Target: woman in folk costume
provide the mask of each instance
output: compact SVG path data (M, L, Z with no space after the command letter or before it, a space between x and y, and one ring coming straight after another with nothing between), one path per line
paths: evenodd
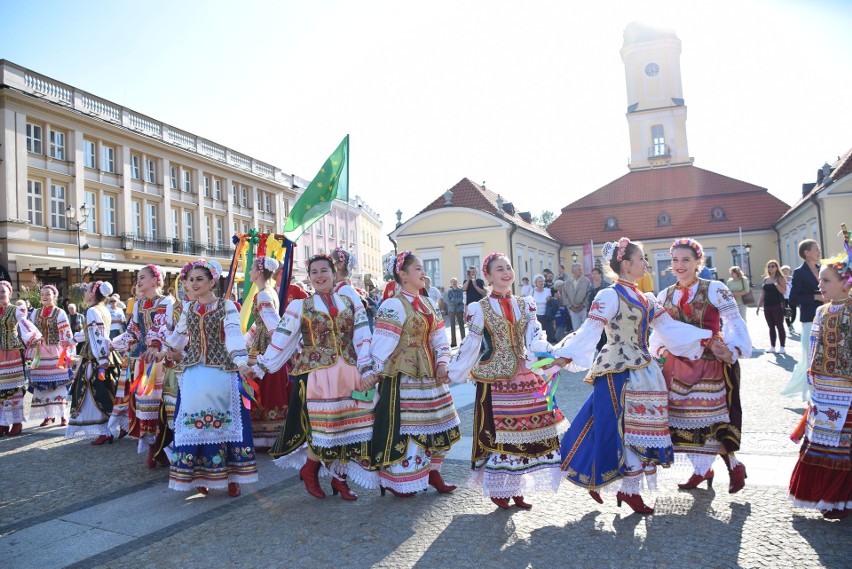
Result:
M33 393L30 412L30 419L44 418L40 426L46 426L55 422L56 418L60 418L62 426L67 426L67 386L71 381L69 374L75 345L66 312L55 305L58 292L54 285L46 285L41 288L42 307L33 311L30 317L33 323L41 333L41 340L29 352L29 358L32 362L29 375Z
M852 247L852 235L843 224L844 252L830 259L823 260L820 271L819 288L825 301L817 310L811 329L810 341L812 354L808 373L812 389L800 454L789 485L789 499L798 507L820 509L825 519L842 519L852 513L852 424L852 329Z
M375 383L370 358L371 336L363 306L356 305L347 297L333 292L335 270L333 260L325 255L316 255L307 261L307 269L316 294L304 300L299 299L289 304L265 352L258 357L254 372L266 382L289 361L292 366L293 388L285 426L270 453L279 467L298 469L308 493L319 499L327 496L317 480L321 465L325 474L330 474L333 493L348 501L356 500L358 496L348 487L347 478L368 489L378 487L378 475L370 466L369 442L372 436L374 399L360 400L352 397L359 391L366 391Z
M373 436L373 464L380 468L382 495L386 489L396 496L409 497L431 485L440 493L451 492L456 486L445 484L440 472L446 453L460 438L459 421L448 386L447 364L451 358L443 321L433 301L420 294L425 284L425 274L421 260L408 250L397 255L392 273L401 290L393 297L383 302L377 316L371 351L374 371L381 377Z
M569 426L558 407L548 408L548 402L544 395L546 384L542 378L530 371L528 362L535 362L535 352L548 352L546 336L536 317L536 308L532 300L511 295L515 274L507 255L492 252L483 263L483 275L493 288L490 296L469 305L467 315L469 332L448 366L449 378L455 382L464 382L471 378L477 382L474 416L473 482L482 487L483 493L500 508L508 509L510 498L519 508L528 509L532 507L523 497L540 492L557 492L561 480L559 445L559 437ZM486 353L480 353L484 338L487 348Z
M652 293L642 293L635 284L643 275L647 265L641 245L623 237L619 241L604 244L603 256L617 280L611 287L600 290L594 298L588 317L579 329L564 339L552 352L560 366L570 362L574 370L590 368L586 381L592 383L593 391L573 420L561 443L562 467L569 481L588 490L595 501L603 503L598 490L620 479L617 501L619 506L623 500L638 514L652 514L654 509L645 504L641 496L643 477L651 490L655 487L657 465L667 467L674 461L668 422L666 384L659 366L648 350L649 326L666 339L668 349L673 353L696 361L704 351L700 341L710 337L710 332L673 320L657 302ZM595 348L603 329L608 341L594 358Z
M712 336L700 358L696 360L666 353L668 337L655 331L651 338L652 353L664 359L663 374L669 389L669 421L675 453L685 453L692 466L692 476L684 483L678 485L682 489L693 489L706 480L709 489L714 476L712 466L717 454L721 455L730 475L729 493L736 493L745 486L746 468L734 455L740 446L742 415L740 400L740 374L739 357L751 357L752 345L747 326L740 313L735 298L723 282L701 279L697 276L703 265L704 255L701 243L684 237L671 245L672 270L678 282L658 293L658 301L674 319L711 332Z
M41 339L41 333L27 318L26 306L18 306L11 303L12 287L8 281L0 281L0 436L8 435L13 436L20 434L24 420L24 395L27 384L24 359L24 350L27 346L32 345Z
M335 279L334 292L338 294L347 296L352 300L354 304L364 306L364 299L352 285L350 278L352 273L357 265L357 261L355 256L341 247L337 247L332 253L331 256L335 263L335 271L334 275Z
M147 452L146 468L155 468L157 463L168 467L168 460L156 442L161 429L159 413L164 375L163 363L156 358L162 347L162 338L174 328L173 319L174 300L171 296L162 294L163 275L157 266L149 264L138 271L136 287L137 299L133 307L133 315L126 332L112 340L112 349L130 354L129 375L133 380L126 392L122 401L123 410L115 409L110 422L112 429L116 425L127 430L131 437L139 438L138 453ZM121 414L125 409L127 413L126 417Z
M106 306L106 300L113 292L112 286L109 282L96 281L87 287L84 294L85 301L88 306L85 319L86 325L84 331L76 334L74 339L79 343L83 343L80 361L71 388L72 399L69 423L66 432L68 438L79 437L96 439L90 444L99 445L113 442L113 435L108 426L115 396L116 384L121 368L121 359L118 353L110 350L109 333L111 321L109 310Z
M222 273L221 267L216 261L200 259L194 263L187 277L187 286L196 299L184 307L177 327L161 341L171 351L182 351L182 374L179 378L179 390L174 419L174 437L175 451L170 469L169 488L188 492L194 487L203 495L210 489L227 489L230 496L237 497L241 494L240 484L257 482L258 476L248 407L243 404L244 390L241 379L250 376L245 343L240 326L239 312L232 301L215 297L215 291Z
M255 322L244 336L249 353L248 365L255 365L258 355L264 353L280 320L278 295L275 290L275 282L273 275L279 268L278 260L267 256L259 256L254 261L249 273L251 281L259 288L254 298L251 310ZM269 450L284 426L289 394L289 379L286 371L283 367L276 372L266 375L260 386L260 392L256 403L252 404L251 414L252 432L257 452L265 452Z

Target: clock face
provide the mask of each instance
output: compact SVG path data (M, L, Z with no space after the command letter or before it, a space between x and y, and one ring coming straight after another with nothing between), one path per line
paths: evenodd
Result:
M650 77L654 77L654 76L658 75L660 69L658 64L654 63L650 63L645 66L645 74Z

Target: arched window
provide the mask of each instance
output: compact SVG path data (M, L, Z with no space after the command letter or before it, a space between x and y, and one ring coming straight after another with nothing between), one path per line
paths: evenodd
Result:
M616 217L611 216L606 219L604 231L613 231L618 230L618 221Z
M657 222L657 227L667 226L671 226L671 217L667 212L663 212L658 215Z
M723 221L727 219L726 216L725 211L721 206L716 206L711 209L711 221Z

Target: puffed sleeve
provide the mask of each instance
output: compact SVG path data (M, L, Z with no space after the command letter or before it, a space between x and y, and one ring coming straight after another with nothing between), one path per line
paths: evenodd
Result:
M468 326L468 331L457 351L452 357L448 367L449 379L455 383L466 383L470 378L470 372L479 360L484 328L484 315L481 305L476 301L467 306L466 322Z
M653 330L649 344L652 348L651 354L655 356L659 355L658 351L660 347L664 347L675 356L696 360L700 358L705 351L701 341L711 337L713 332L680 321L674 320L664 308L662 302L656 299L652 293L646 293L650 302L655 303L655 311L651 325Z
M356 314L359 310L365 312L364 304L363 303L363 299L358 293L352 286L347 284L342 286L338 290L337 288L336 294L348 297L353 303Z
M147 331L146 338L146 346L154 348L161 349L164 338L173 330L174 315L174 301L172 297L167 296L159 300L158 310L152 316L153 324L151 329Z
M36 325L28 319L26 307L18 306L15 309L15 316L18 324L17 328L21 339L25 346L33 346L42 339L42 335Z
M240 320L240 313L233 301L225 300L225 316L223 324L225 339L225 344L231 358L235 365L239 367L247 364L248 355L246 346L242 331Z
M99 366L106 366L109 362L110 345L109 340L104 328L104 322L99 311L92 307L87 310L86 317L86 326L91 352L98 361Z
M393 297L384 301L379 308L375 321L370 352L374 371L381 374L388 359L393 353L397 346L406 317L401 301Z
M126 352L130 350L132 346L143 340L141 328L139 328L138 309L141 302L137 300L133 305L132 313L132 317L127 325L126 331L111 340L112 349L121 352Z
M525 335L527 350L527 359L529 363L534 362L536 358L535 353L552 352L552 346L547 342L546 333L536 317L537 307L533 297L526 297L525 299L527 312L530 317L525 331Z
M451 353L448 340L446 335L445 324L440 312L437 302L428 297L420 297L430 302L435 313L435 327L431 336L431 344L436 360L436 365L445 365L449 363Z
M283 367L296 351L302 338L301 329L301 318L303 302L300 298L289 303L283 316L280 320L272 335L270 343L265 352L258 355L257 362L253 369L258 376L262 378L267 373L274 373Z
M177 323L171 331L167 333L163 339L163 344L170 348L177 351L181 351L188 342L187 325L187 314L192 308L192 302L187 302L183 304L180 316Z
M59 338L61 343L70 347L74 345L74 342L70 326L66 312L62 309L56 308L57 312L57 326Z
M254 302L256 302L261 317L267 330L271 331L276 329L281 318L278 313L277 299L274 299L267 288L257 293ZM256 341L256 324L253 324L244 336L247 346L252 347Z
M578 371L590 368L593 364L596 347L606 324L617 314L619 304L618 293L609 287L599 291L595 297L590 307L588 316L579 329L566 337L554 347L553 352L554 357L561 357L573 360L567 369L571 371Z
M725 343L733 353L734 361L739 357L750 358L752 353L752 344L746 323L741 316L735 298L731 293L727 286L716 280L710 283L709 296L710 301L718 310L723 323L722 334Z
M373 368L371 354L372 336L366 310L355 310L354 321L353 343L357 357L357 367L362 376L371 375Z

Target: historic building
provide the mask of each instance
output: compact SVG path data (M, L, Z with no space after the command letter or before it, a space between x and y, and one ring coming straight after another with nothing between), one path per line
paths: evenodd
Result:
M548 228L549 233L570 250L576 250L593 241L596 256L601 244L624 236L643 241L652 267L655 285L658 289L672 284L675 279L667 270L669 264L668 247L675 238L687 236L700 240L706 249L708 265L722 278L727 278L730 265L742 265L748 275L757 278L766 260L777 255L779 240L773 225L790 207L764 188L694 166L688 150L686 127L687 109L682 89L680 67L681 42L672 31L655 29L634 22L625 29L621 54L625 67L628 102L627 111L631 156L627 174L566 206Z
M449 286L450 278L458 278L460 283L464 280L467 266L477 267L480 278L482 260L491 252L511 252L518 286L522 277L531 278L546 268L556 271L560 246L544 229L533 223L529 212L517 212L515 207L490 189L464 178L417 214L397 227L390 235L398 251L411 250L423 260L424 268L436 287Z

